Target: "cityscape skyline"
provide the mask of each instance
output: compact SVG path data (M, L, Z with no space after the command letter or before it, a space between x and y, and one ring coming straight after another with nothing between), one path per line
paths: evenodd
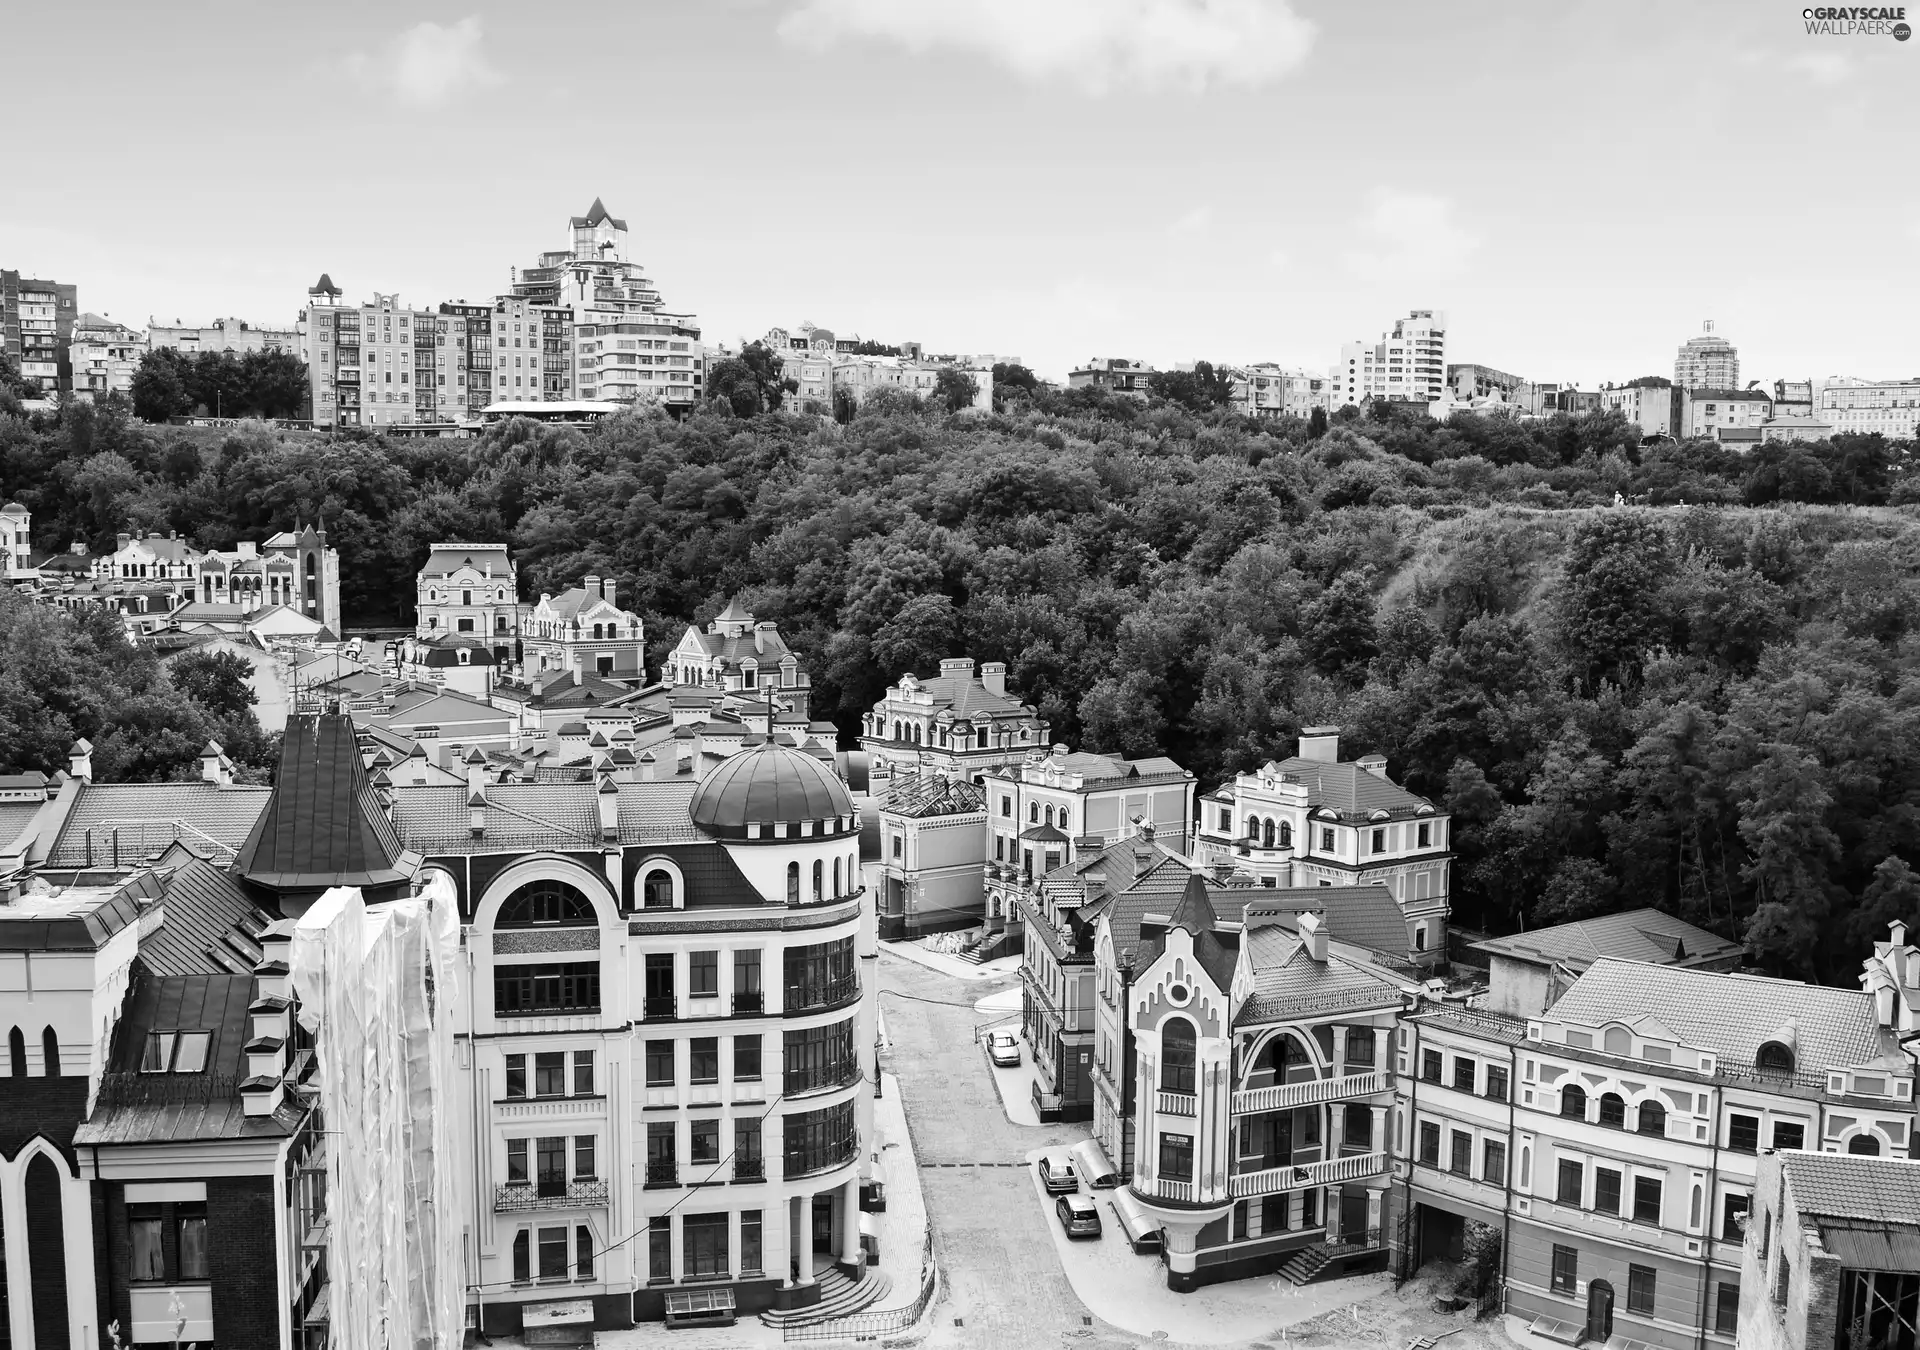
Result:
M1740 346L1749 378L1900 377L1898 316L1873 300L1911 274L1920 221L1912 188L1878 181L1870 129L1920 113L1903 43L1808 36L1797 19L1729 8L1573 10L1516 27L1409 9L1370 19L1314 6L1134 4L1102 25L1059 6L1003 41L999 5L891 8L813 0L608 20L608 45L665 54L631 90L589 72L542 80L532 109L516 98L508 54L542 39L512 10L449 11L407 26L368 6L275 21L205 46L178 42L181 17L132 13L91 51L100 76L149 103L213 80L250 115L206 128L201 153L237 162L264 152L323 157L328 177L185 174L139 130L88 136L100 154L46 166L35 191L0 203L6 265L79 283L83 308L134 324L235 314L261 326L286 325L322 270L355 297L397 292L409 305L491 297L555 235L554 218L599 197L633 221L632 256L727 346L800 317L889 342L920 340L933 350L1013 352L1048 379L1098 355L1330 368L1345 342L1377 339L1381 319L1417 305L1450 312L1449 357L1586 387L1667 371L1674 347L1710 319ZM628 95L685 110L698 135L684 150L658 139L632 169L552 136L577 103L617 102ZM1815 162L1825 182L1870 184L1881 205L1863 220L1856 191L1772 192L1773 174ZM26 16L27 39L59 44L74 20L48 10ZM331 90L326 118L284 91L289 67L298 85ZM22 71L23 96L57 98L50 65ZM443 148L428 160L379 150L423 135ZM1157 164L1155 198L1143 205L1126 168ZM1435 118L1486 136L1405 134ZM486 194L477 226L458 191L478 181ZM508 195L484 184L503 168L529 187ZM1665 125L1695 127L1684 146L1660 140ZM1329 116L1331 136L1283 130ZM1074 49L1051 26L1093 35ZM129 230L129 195L148 205ZM1707 162L1754 171L1708 176Z

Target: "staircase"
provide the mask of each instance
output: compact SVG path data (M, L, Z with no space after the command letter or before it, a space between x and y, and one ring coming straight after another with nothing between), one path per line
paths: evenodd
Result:
M776 1329L809 1325L860 1312L886 1297L891 1287L890 1277L875 1268L867 1267L859 1281L851 1280L834 1267L828 1267L817 1274L822 1296L818 1303L794 1310L767 1309L759 1314L763 1323Z
M1336 1254L1325 1244L1317 1244L1298 1252L1281 1267L1281 1274L1298 1287L1314 1282L1325 1274L1328 1266L1334 1262Z

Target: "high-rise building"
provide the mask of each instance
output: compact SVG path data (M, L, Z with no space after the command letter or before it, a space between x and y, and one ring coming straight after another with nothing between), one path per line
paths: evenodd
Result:
M1688 340L1682 344L1676 357L1673 380L1676 387L1683 389L1711 388L1716 389L1739 389L1739 365L1737 349L1725 339L1713 334L1713 321L1705 322L1703 334Z
M1345 344L1334 373L1339 383L1335 403L1356 405L1369 400L1399 400L1429 402L1442 398L1448 373L1445 361L1446 316L1443 310L1412 310L1375 344L1358 341Z
M342 292L324 273L308 293L310 302L297 321L302 356L307 361L312 420L318 425L381 427L440 426L473 419L468 409L468 320L465 316L403 306L397 295L375 293L370 301L356 305L342 303Z
M69 349L77 312L77 289L75 285L23 277L20 272L0 269L0 341L26 380L48 394L72 389L72 372Z

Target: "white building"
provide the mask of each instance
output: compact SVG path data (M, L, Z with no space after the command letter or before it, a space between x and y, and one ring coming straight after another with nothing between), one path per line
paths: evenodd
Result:
M471 420L467 390L467 317L405 307L396 295L375 293L370 301L357 305L342 304L342 292L324 273L308 292L309 302L297 321L300 351L308 366L311 415L316 425L380 427L441 426Z
M130 394L134 374L147 347L147 338L122 324L99 315L84 313L76 320L69 347L74 396L90 401L114 394Z
M431 545L429 557L416 577L416 638L425 639L466 635L490 644L496 663L511 658L521 610L517 597L517 572L504 544L446 542Z
M1826 381L1819 395L1819 420L1832 426L1833 434L1881 434L1891 438L1911 439L1920 434L1920 379L1871 381L1846 377L1834 377Z
M1233 382L1232 407L1243 415L1262 418L1289 416L1307 419L1315 409L1330 411L1335 405L1336 382L1331 376L1315 375L1301 369L1287 369L1273 363L1258 363L1230 371Z
M148 350L173 349L189 355L205 352L229 352L238 355L263 351L276 351L296 354L300 353L300 334L297 328L281 329L258 327L236 318L223 317L201 326L187 325L178 320L169 326L150 319L145 344Z
M1396 320L1391 333L1384 333L1378 342L1355 341L1344 345L1333 376L1338 383L1336 402L1341 405L1358 405L1370 399L1408 400L1429 403L1441 399L1446 387L1446 312L1414 309L1406 318Z
M519 623L524 673L529 680L548 672L582 671L611 679L643 680L644 676L644 626L638 614L617 607L615 579L588 574L580 587L569 588L555 597L544 593Z
M1600 393L1602 410L1618 411L1628 422L1638 425L1645 436L1674 435L1679 415L1677 411L1682 396L1672 387L1648 387L1635 386L1603 389Z

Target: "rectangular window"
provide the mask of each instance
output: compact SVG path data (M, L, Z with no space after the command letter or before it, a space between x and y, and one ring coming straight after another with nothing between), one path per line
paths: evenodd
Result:
M516 1283L527 1283L531 1281L531 1255L529 1230L521 1229L516 1233L513 1243L513 1278Z
M166 1279L162 1235L163 1219L159 1206L128 1206L128 1217L131 1246L131 1267L129 1279L136 1281Z
M1330 828L1322 828L1320 832L1321 836L1321 849L1325 852L1335 852L1335 839L1334 830Z
M1722 1234L1723 1241L1743 1242L1745 1234L1744 1223L1750 1211L1751 1197L1747 1195L1729 1194L1724 1199Z
M759 949L735 951L733 960L734 976L733 1007L735 1012L757 1012L763 1010L763 993L761 979L761 953Z
M565 1226L540 1228L538 1240L539 1266L539 1278L543 1280L567 1278L569 1263L569 1232Z
M509 1184L526 1184L530 1179L528 1164L528 1140L524 1138L506 1140L507 1158L507 1180Z
M1636 1177L1634 1184L1634 1208L1633 1217L1636 1221L1654 1224L1661 1222L1662 1181L1658 1178L1648 1177Z
M1453 1088L1472 1094L1476 1089L1477 1061L1464 1057L1455 1057Z
M671 1217L662 1215L650 1217L648 1228L648 1275L650 1281L670 1281L672 1277L671 1270Z
M1459 1131L1452 1131L1450 1135L1450 1171L1464 1177L1471 1175L1471 1160L1473 1140L1471 1134Z
M1653 1268L1629 1264L1628 1275L1627 1307L1629 1312L1650 1316L1654 1310L1656 1275Z
M1435 1166L1439 1165L1440 1145L1440 1126L1433 1122L1422 1122L1419 1127L1419 1158L1422 1163Z
M536 1143L537 1188L540 1195L557 1196L566 1194L567 1140L565 1136L540 1137Z
M650 1121L647 1125L647 1184L675 1184L677 1180L676 1124L671 1121Z
M710 1084L719 1082L719 1054L717 1037L696 1037L690 1041L690 1082L694 1084Z
M1417 846L1424 849L1431 846L1431 823L1420 823L1417 828Z
M1371 1150L1373 1143L1373 1109L1367 1106L1358 1104L1349 1104L1344 1108L1343 1133L1343 1145L1349 1149Z
M735 1036L733 1043L734 1050L733 1075L735 1081L745 1082L758 1081L762 1075L762 1044L760 1034Z
M1594 1209L1599 1212L1618 1215L1620 1211L1623 1176L1618 1170L1606 1168L1595 1168L1595 1183Z
M1551 1259L1551 1289L1556 1294L1569 1297L1574 1295L1577 1283L1577 1251L1570 1247L1553 1244Z
M1730 1114L1729 1121L1728 1148L1736 1152L1754 1153L1758 1150L1760 1135L1760 1121L1758 1117L1739 1114Z
M1558 1179L1556 1198L1559 1203L1575 1206L1581 1205L1584 1179L1584 1165L1578 1161L1561 1160L1558 1165Z
M1420 1076L1423 1081L1438 1083L1443 1082L1443 1057L1440 1051L1433 1049L1424 1049L1422 1055L1421 1072Z
M1011 817L1013 813L1012 798L1008 796L1002 795L1000 799L1000 815L1003 817Z
M735 1137L733 1157L735 1178L742 1180L757 1179L764 1176L760 1120L750 1117L735 1118Z
M534 1096L539 1097L556 1097L565 1095L565 1056L563 1052L539 1052L534 1055Z
M1486 1077L1486 1095L1489 1099L1503 1101L1507 1100L1509 1087L1509 1072L1506 1066L1488 1065Z
M576 1278L582 1280L592 1280L594 1273L594 1256L591 1229L584 1225L578 1225L576 1229Z
M695 1119L691 1124L690 1165L712 1165L720 1160L720 1136L718 1119Z
M496 966L494 977L495 1012L502 1016L521 1016L545 1012L598 1011L600 1006L599 962L583 962Z
M1714 1329L1717 1334L1731 1337L1737 1333L1740 1289L1738 1283L1720 1282L1717 1286Z
M510 1054L505 1057L505 1098L525 1098L527 1091L527 1081L526 1058L525 1054Z
M1372 854L1380 854L1386 852L1386 830L1376 828L1371 831L1370 850Z
M759 1210L741 1212L740 1221L740 1274L759 1273L762 1267L762 1216Z
M573 1094L579 1096L593 1096L595 1091L594 1052L590 1050L573 1051Z
M691 997L700 998L717 997L719 992L718 979L719 951L693 951L689 957L689 992Z
M1803 1150L1805 1146L1805 1127L1797 1123L1775 1122L1774 1126L1772 1147L1776 1150Z
M1371 1028L1349 1028L1346 1039L1345 1062L1349 1068L1371 1068L1376 1062L1376 1034Z
M1506 1148L1504 1143L1490 1140L1484 1144L1484 1162L1483 1179L1491 1184L1506 1185Z
M674 957L672 953L648 953L644 963L644 1014L649 1017L671 1017L676 1015L674 968Z
M1261 1226L1263 1235L1285 1231L1288 1226L1288 1215L1289 1197L1285 1195L1273 1195L1262 1198L1262 1219Z
M1191 1181L1193 1164L1193 1139L1191 1135L1164 1133L1159 1136L1159 1175L1162 1179L1177 1181Z
M597 1178L597 1138L592 1135L581 1135L574 1138L574 1167L573 1174L576 1180L592 1180Z
M683 1222L683 1274L690 1278L725 1276L729 1274L728 1251L729 1214L724 1213L688 1215Z
M1235 1203L1232 1212L1231 1240L1244 1241L1249 1238L1250 1206L1248 1201L1243 1200Z
M207 1216L205 1203L182 1203L175 1207L179 1277L183 1280L204 1280L209 1278Z
M646 1042L645 1059L646 1087L670 1087L675 1085L675 1042L671 1040L650 1040Z

